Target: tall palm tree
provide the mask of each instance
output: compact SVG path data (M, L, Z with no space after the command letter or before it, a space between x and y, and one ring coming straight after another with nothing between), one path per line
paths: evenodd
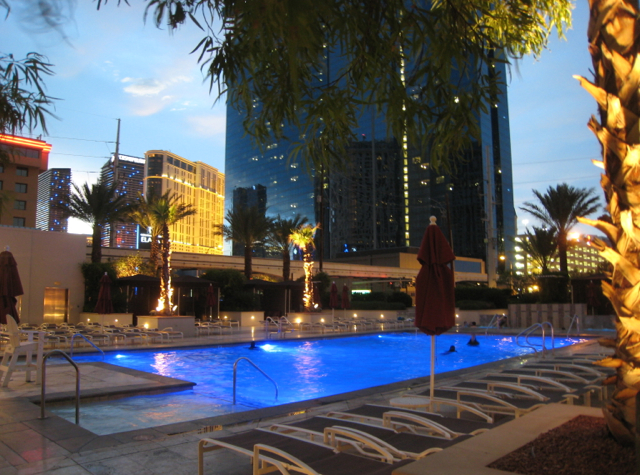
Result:
M251 279L252 273L252 254L255 246L264 243L270 231L273 224L273 219L269 218L255 206L250 207L242 206L233 210L229 210L226 217L227 225L223 226L223 233L225 238L244 246L244 256L245 260L244 273L247 279Z
M290 236L290 242L299 247L303 256L303 267L305 274L305 286L303 302L304 303L305 311L310 311L311 309L313 297L313 293L311 285L312 269L313 267L312 252L315 247L314 240L315 231L320 227L318 226L305 225L293 230Z
M150 230L151 237L149 261L153 269L157 270L159 266L160 245L159 241L162 230L158 223L153 222L149 211L153 206L159 195L153 193L149 193L145 196L139 192L137 203L129 214L129 218L142 227L146 229Z
M547 274L549 271L549 266L553 260L557 250L557 239L556 241L557 232L554 227L548 228L540 228L533 226L533 232L527 230L524 236L520 241L520 245L531 258L531 263L541 268L541 274Z
M278 215L274 222L268 237L267 243L282 254L283 264L283 280L286 281L290 280L290 254L292 247L290 236L293 231L308 223L308 219L297 214L291 219L282 218Z
M196 209L190 204L181 203L178 195L168 191L163 194L147 201L149 217L152 229L160 229L160 242L161 270L160 275L161 283L160 296L157 309L158 314L172 315L171 299L172 301L171 275L170 277L171 266L170 262L171 250L170 227L189 216L196 214Z
M86 183L81 186L73 184L73 189L68 201L62 209L65 216L75 218L92 225L92 234L93 240L92 244L91 263L97 263L101 262L102 235L105 227L125 220L132 207L125 195L118 195L116 191L117 184L108 184L101 180L91 186Z
M539 203L526 202L519 208L534 216L547 226L556 228L556 238L558 249L560 268L561 273L568 273L567 251L568 247L568 233L578 222L578 217L592 214L599 208L597 196L594 189L576 188L563 183L554 187L550 186L544 194L536 190L532 190Z
M608 1L590 2L590 19L588 31L589 51L592 56L594 77L593 82L581 77L577 77L583 87L594 97L598 104L599 120L593 115L588 125L602 145L603 161L594 163L604 170L600 182L603 189L610 218L593 220L581 218L580 222L594 226L606 235L612 245L595 238L593 242L602 256L612 264L610 282L602 281L603 292L610 300L616 312L616 339L600 339L600 343L615 350L613 357L603 359L598 364L616 368L616 375L605 380L605 384L615 385L615 390L603 410L610 431L620 441L633 444L636 437L636 396L639 391L640 374L640 272L638 256L640 229L640 190L638 186L638 166L637 155L640 145L638 130L640 106L635 68L640 47L640 13L637 0L620 2Z

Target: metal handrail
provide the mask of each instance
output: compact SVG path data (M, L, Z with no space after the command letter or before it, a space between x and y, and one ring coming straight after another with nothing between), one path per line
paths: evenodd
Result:
M237 366L240 360L246 360L252 365L274 384L276 393L275 399L278 400L278 387L275 381L247 357L239 357L235 362L233 368L233 404L236 405L236 390L237 370Z
M102 354L103 362L105 359L105 354L103 350L98 347L84 335L80 333L76 333L71 337L70 348L70 356L73 357L73 345L75 337L78 336L82 338Z
M576 324L576 332L577 330L579 336L580 331L580 322L579 317L576 313L572 318L568 329L567 332L567 337L568 339L572 326L573 328L574 321Z
M485 331L485 336L489 335L488 334L488 331L491 327L494 322L498 317L498 314L494 314L494 315L490 321Z
M79 425L80 415L79 409L80 401L80 374L78 365L63 351L58 349L54 349L46 354L43 358L41 365L42 378L41 395L41 402L40 404L41 410L39 419L46 419L45 414L46 374L46 362L49 357L56 353L60 354L76 369L76 398L75 423Z
M547 325L550 327L551 338L552 342L552 353L555 349L555 338L553 326L550 322L543 322L541 323L536 323L527 328L521 332L516 336L516 344L522 347L528 347L534 349L534 352L537 353L536 345L532 344L529 340L529 336L537 329L540 328L542 333L542 349L543 355L546 350L545 342L546 338L544 326ZM519 342L519 338L524 335L525 337L526 345L524 345Z

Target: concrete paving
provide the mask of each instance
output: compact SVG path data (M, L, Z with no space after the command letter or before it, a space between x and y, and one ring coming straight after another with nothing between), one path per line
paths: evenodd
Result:
M428 377L331 397L146 429L99 436L68 421L47 412L47 419L40 419L40 407L32 401L39 401L41 386L25 382L23 373L15 373L8 388L0 388L0 474L79 474L112 475L197 474L197 442L204 437L220 437L275 423L312 417L333 410L342 410L368 403L387 404L391 398L406 394L415 394L427 388ZM522 445L573 413L598 414L599 409L563 406L556 410L551 406L503 425L482 436L475 437L444 451L403 467L395 472L399 475L438 474L505 473L483 468L508 448ZM99 363L80 364L82 397L104 397L146 391L160 391L189 386L187 382ZM226 450L219 450L205 456L205 474L245 475L252 473L248 458ZM69 365L50 365L46 376L47 400L73 398L76 372ZM215 345L260 340L262 336L243 328L226 334L181 340L153 347ZM450 384L470 375L517 365L520 361L503 361L493 364L439 375L438 385ZM579 351L598 353L600 348L595 341L580 345ZM332 336L306 333L290 335L286 338L307 338ZM562 348L559 353L575 352L577 348ZM465 458L464 467L458 462Z

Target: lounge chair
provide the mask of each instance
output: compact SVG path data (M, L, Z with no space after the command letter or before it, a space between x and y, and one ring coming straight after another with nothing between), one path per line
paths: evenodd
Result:
M487 422L483 422L446 417L440 414L417 411L403 410L393 407L368 404L356 408L343 411L331 411L325 416L340 419L344 419L381 425L399 432L404 431L418 434L423 433L449 439L464 435L476 435L487 431L496 426Z
M305 420L284 424L274 424L269 427L270 430L285 434L307 437L312 441L324 439L324 443L335 447L339 450L352 447L362 455L377 458L384 458L387 451L393 456L394 460L419 459L441 450L454 444L468 436L462 436L454 441L439 437L434 437L403 432L398 432L392 429L369 424L322 416L317 416Z
M2 387L7 387L12 375L14 371L26 371L26 381L30 383L32 371L36 370L36 383L41 385L42 379L42 373L41 373L43 354L44 340L43 336L40 332L32 331L20 331L16 322L11 315L6 315L7 325L7 330L6 335L9 339L9 343L4 349L3 355L0 365L0 379L2 382ZM21 341L21 333L29 335L27 341ZM24 364L18 364L18 360L22 355L25 359ZM35 352L36 358L36 364L33 363L33 356Z
M198 475L204 475L204 454L213 451L226 448L247 456L251 459L253 466L253 475L278 471L284 475L293 472L308 475L352 475L356 474L379 475L391 475L393 471L411 461L402 461L391 464L346 453L335 453L333 448L321 444L301 440L273 432L257 429L246 432L218 439L206 438L199 441L198 446Z
M545 402L537 400L512 398L506 399L492 395L487 392L466 389L462 388L458 389L443 389L437 388L434 392L434 398L433 403L437 406L448 402L449 406L453 402L475 408L485 413L507 415L519 417L532 411L546 404ZM426 391L423 395L411 397L416 398L420 397L424 398L424 403L415 407L429 407L429 391ZM396 405L393 401L392 399L392 405Z
M167 327L163 329L158 332L163 335L164 338L167 338L168 341L173 341L173 339L178 338L183 338L183 333L178 331L174 331L173 327Z

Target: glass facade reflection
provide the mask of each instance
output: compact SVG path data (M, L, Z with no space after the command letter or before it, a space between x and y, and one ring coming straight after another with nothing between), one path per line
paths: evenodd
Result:
M502 252L512 259L515 230L509 123L506 85L502 87L499 97L479 117L481 133L452 175L444 174L432 169L428 156L420 154L402 137L388 135L384 113L377 113L371 108L363 106L357 128L353 131L356 138L347 149L346 166L342 171L305 171L302 164L288 161L292 146L290 141L275 141L260 150L243 131L243 115L227 107L226 155L225 172L232 189L243 189L258 185L266 189L267 215L289 217L299 214L308 218L311 223L322 223L322 252L325 259L337 258L343 253L410 246L419 247L430 216L435 215L445 235L451 235L455 253L460 256L487 259L487 244L494 247L494 259ZM505 77L505 65L497 63L492 71ZM338 58L328 57L327 62L337 71ZM283 131L287 137L297 137L298 133L290 128ZM328 80L328 67L318 77ZM226 210L232 209L233 203L227 199ZM487 205L494 211L488 214Z

